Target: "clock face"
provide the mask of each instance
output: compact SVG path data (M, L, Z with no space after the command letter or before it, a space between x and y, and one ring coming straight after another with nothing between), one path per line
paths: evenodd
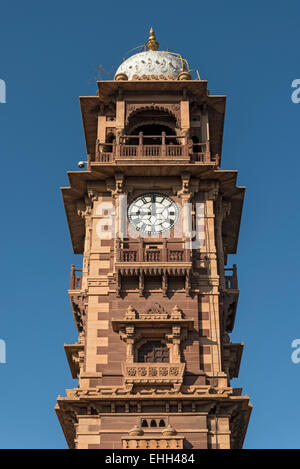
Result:
M165 195L157 193L148 193L137 198L128 206L128 217L129 221L137 231L150 234L158 234L169 230L174 226L178 219L179 212L177 204L172 199Z

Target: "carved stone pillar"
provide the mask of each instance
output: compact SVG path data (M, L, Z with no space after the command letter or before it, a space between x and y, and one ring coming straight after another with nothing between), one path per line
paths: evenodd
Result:
M216 205L216 243L218 255L218 268L220 279L220 289L223 290L226 288L225 282L224 263L224 251L222 231L222 226L224 218L229 214L230 210L230 204L223 200L222 196L220 195L217 200Z
M139 296L143 296L144 292L144 273L142 269L139 274Z
M224 263L223 242L222 235L222 223L223 219L222 206L222 196L219 196L216 205L216 241L218 256L218 265L219 279L220 289L223 290L225 289L224 265Z
M201 118L201 131L203 142L207 143L206 144L205 151L205 162L208 162L210 158L210 141L209 122L207 105L205 104L204 104L202 109Z
M87 278L89 273L90 255L91 246L92 226L92 205L96 199L98 195L93 194L94 197L90 196L91 195L85 197L84 201L77 203L77 212L79 216L84 219L85 223L85 233L84 250L83 263L82 276L82 280L81 289L86 291L87 287Z
M168 284L167 279L167 272L165 271L163 271L162 278L162 292L164 297L168 296L167 295L167 291L168 287L167 282Z

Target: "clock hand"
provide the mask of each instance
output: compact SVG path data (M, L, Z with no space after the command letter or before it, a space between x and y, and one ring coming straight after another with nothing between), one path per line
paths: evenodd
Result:
M151 196L151 214L155 216L156 214L156 209L155 196Z
M146 212L138 211L137 214L137 216L142 215L142 216L147 215L151 215L151 210L150 212Z

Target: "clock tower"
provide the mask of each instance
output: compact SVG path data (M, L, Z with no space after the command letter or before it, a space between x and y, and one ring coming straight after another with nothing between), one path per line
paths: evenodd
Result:
M237 171L220 170L225 103L225 95L209 95L206 80L192 78L188 63L180 54L161 50L151 27L149 39L141 51L129 57L119 66L113 81L99 81L97 95L80 98L87 153L86 170L68 172L70 187L61 188L74 252L83 255L82 269L71 266L69 297L76 327L79 335L77 343L64 345L72 376L79 382L74 388L66 390L66 397L58 397L56 412L70 448L136 449L235 448L242 448L251 410L249 397L231 386L231 380L238 375L244 343L232 343L228 334L233 330L239 294L236 265L227 268L227 255L236 253L245 188L236 185Z

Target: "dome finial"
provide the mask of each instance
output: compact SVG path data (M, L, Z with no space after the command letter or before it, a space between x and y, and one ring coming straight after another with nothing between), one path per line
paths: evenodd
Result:
M152 27L151 26L150 31L149 38L146 44L146 46L148 50L152 50L154 51L158 50L159 44L156 39L154 31Z

